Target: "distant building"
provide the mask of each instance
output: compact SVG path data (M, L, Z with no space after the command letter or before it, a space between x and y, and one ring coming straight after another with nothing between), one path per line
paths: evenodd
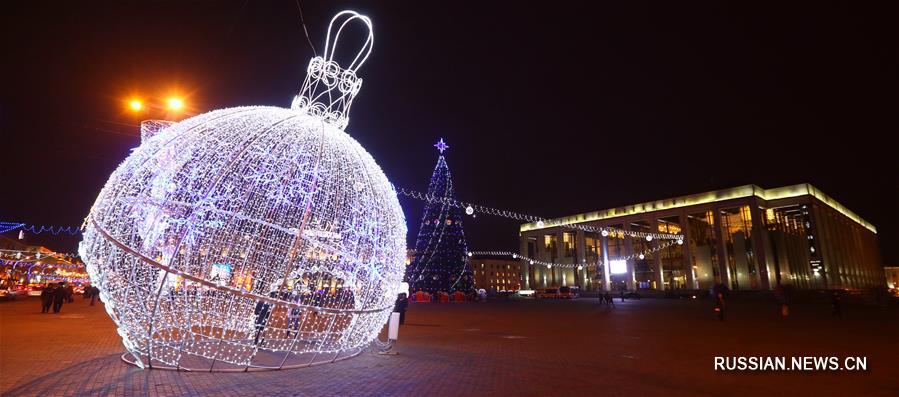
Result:
M528 223L520 227L520 255L547 262L574 265L567 268L522 262L523 288L576 285L586 290L645 289L708 289L719 280L735 290L771 290L778 284L791 284L801 289L864 288L884 285L884 272L875 227L810 184L802 184L771 189L750 185L569 216L539 223ZM572 223L600 227L611 227L627 231L672 233L685 235L684 245L673 245L657 252L613 266L610 273L602 264L654 247L662 242L628 238L614 233L606 236L558 225Z
M406 256L405 265L408 267L412 262L415 256L416 249L412 248L407 248L406 252Z
M887 287L890 288L899 288L899 267L884 267L885 274Z
M521 289L522 281L522 265L520 261L515 259L487 256L480 256L476 255L471 257L470 262L472 268L475 288L480 289L502 291L517 291Z
M55 252L46 247L33 245L27 245L16 240L0 236L0 289L7 289L17 285L44 284L51 282L63 282L88 283L89 279L84 264L76 257L69 254Z

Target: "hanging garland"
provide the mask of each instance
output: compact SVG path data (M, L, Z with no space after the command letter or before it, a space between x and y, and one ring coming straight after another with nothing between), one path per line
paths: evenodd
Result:
M505 256L527 262L531 265L541 265L550 268L562 268L571 269L576 268L580 271L585 264L579 264L557 263L545 261L529 257L508 251L470 251L467 253L470 257L475 255L494 256ZM669 247L683 244L683 240L672 240L648 249L625 256L614 259L610 259L610 262L621 260L625 260L643 259L649 254L657 252ZM601 266L605 263L600 260L594 264Z
M467 215L473 215L477 212L522 221L536 223L538 227L542 227L551 219L511 211L498 209L444 197L437 197L409 189L395 187L398 193L404 196L432 203L439 203L464 209ZM603 236L615 235L646 239L648 242L654 239L663 240L683 240L684 236L680 234L662 233L653 233L630 231L609 227L600 227L575 223L561 223L557 226L573 229L597 233Z

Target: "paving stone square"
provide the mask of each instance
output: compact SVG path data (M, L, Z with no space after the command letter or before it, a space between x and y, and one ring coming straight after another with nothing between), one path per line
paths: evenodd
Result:
M64 306L60 314L42 314L36 298L0 303L0 392L5 396L447 396L651 396L832 395L899 396L899 332L897 307L848 306L843 319L832 318L826 304L798 304L789 319L782 319L775 305L753 300L731 302L725 322L714 319L710 303L702 300L642 299L616 303L614 310L600 305L593 298L570 301L496 300L484 303L412 304L393 356L364 353L343 362L293 370L247 373L181 372L139 369L121 361L122 347L112 323L102 308L80 300ZM867 356L867 372L717 372L712 369L714 356Z

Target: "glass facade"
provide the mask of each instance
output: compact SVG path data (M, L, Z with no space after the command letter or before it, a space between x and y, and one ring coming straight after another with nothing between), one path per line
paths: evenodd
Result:
M583 278L582 284L588 291L601 290L604 281L602 272L597 270L596 264L601 260L602 255L601 240L598 235L591 233L585 233L584 243L586 248L584 252L585 258L584 270L581 274Z
M556 235L549 234L544 236L544 253L548 254L548 259L554 261L559 258L557 258L557 241Z
M788 284L803 288L809 288L811 277L809 264L810 260L810 242L815 238L807 232L806 224L800 204L781 207L764 209L764 218L768 241L766 245L766 257L774 274L774 285L781 284Z
M607 236L608 261L613 261L622 258L628 254L625 253L624 234L622 233L612 233ZM614 291L626 289L628 274L618 274L610 273L610 289ZM621 223L620 224L610 226L616 230L620 230L623 226ZM603 268L605 269L609 269L608 263Z
M576 250L575 233L569 232L565 232L562 234L563 238L563 256L567 258L572 258L576 256Z
M658 289L657 269L654 261L655 257L658 253L645 253L642 258L638 257L633 260L635 281L637 289ZM632 252L636 253L648 251L655 243L642 239L630 239ZM630 223L631 231L649 233L653 232L653 228L648 221L638 221Z
M659 251L657 254L660 258L661 267L663 272L663 280L665 289L692 289L696 287L692 285L687 286L687 272L692 270L690 266L685 266L684 249L684 245L673 245ZM664 217L657 220L657 229L659 233L681 234L684 232L678 216ZM664 243L660 241L653 244L661 244ZM691 273L689 279L694 279Z
M595 227L604 227L617 230L607 235L558 227L535 229L533 224L522 225L522 250L542 260L565 264L577 264L583 268L533 266L522 276L538 281L530 284L531 288L579 284L586 291L605 290L605 271L609 273L609 289L706 290L723 281L733 290L753 290L774 289L778 285L789 284L801 289L868 288L885 282L875 227L808 184L796 186L767 190L751 186L646 203L565 217ZM666 242L625 236L619 230L638 232L683 234L683 245L674 245L650 252ZM604 261L598 268L594 264Z
M693 271L695 275L694 280L695 289L710 289L720 278L718 263L718 252L717 237L715 229L714 215L712 211L687 214L687 222L690 232L689 240L686 244L691 254Z
M728 280L730 281L730 288L734 290L745 289L760 289L760 283L759 274L752 248L752 220L749 206L745 205L740 207L728 208L720 210L722 234L725 244L725 253L727 261Z
M536 270L536 266L530 265L529 263L524 266L528 270L524 276L525 285L531 288L536 288L537 282L539 281L538 274ZM537 247L538 242L536 238L532 237L527 237L527 258L538 258L538 245Z

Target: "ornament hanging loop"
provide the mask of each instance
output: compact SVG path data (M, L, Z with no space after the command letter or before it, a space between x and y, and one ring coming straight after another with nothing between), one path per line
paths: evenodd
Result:
M348 125L348 113L354 98L361 88L362 79L356 76L356 71L365 63L372 51L374 39L372 22L368 17L349 10L340 12L332 18L328 30L323 57L313 57L307 68L307 75L300 93L293 100L292 109L322 118L326 122L342 130ZM353 21L362 23L367 29L367 37L350 64L343 68L334 59L340 37L346 27Z
M367 36L364 43L351 63L344 69L354 72L362 66L370 55L373 47L374 38L372 21L369 18L354 11L346 10L335 15L332 19L329 25L325 46L325 51L323 57L328 63L335 62L334 58L339 40L341 34L348 24L354 21L362 22L367 29ZM335 30L335 25L339 23L339 27ZM333 41L332 38L332 32L334 32Z

